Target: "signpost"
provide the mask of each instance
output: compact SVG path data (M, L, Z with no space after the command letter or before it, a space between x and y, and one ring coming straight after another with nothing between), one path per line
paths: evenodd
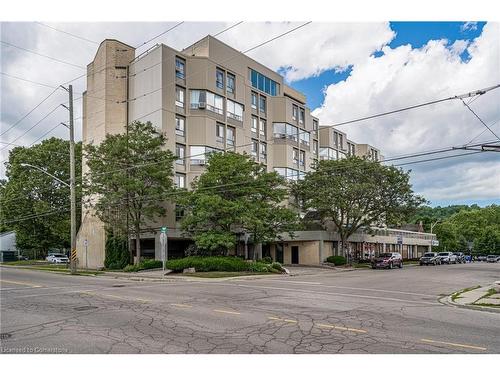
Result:
M167 231L167 227L163 226L165 227L161 227L160 234L161 255L162 263L162 267L163 273L165 270L165 263L168 259L168 242Z
M85 239L83 242L83 243L85 247L85 268L88 269L88 239Z

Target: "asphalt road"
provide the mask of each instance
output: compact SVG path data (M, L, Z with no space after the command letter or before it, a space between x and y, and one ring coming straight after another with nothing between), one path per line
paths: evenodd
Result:
M360 270L346 272L309 268L293 268L294 276L276 276L254 279L215 280L178 278L163 282L142 282L101 277L73 276L1 267L1 352L6 353L292 353L500 353L500 313L471 310L444 305L438 302L439 297L470 286L486 285L500 279L500 264L475 263L385 270Z

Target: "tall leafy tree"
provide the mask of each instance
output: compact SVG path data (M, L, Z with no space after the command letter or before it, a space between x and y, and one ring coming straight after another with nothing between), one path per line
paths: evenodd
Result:
M32 256L44 256L50 248L62 249L70 247L70 195L69 188L48 175L36 169L20 164L31 164L69 183L70 174L69 141L53 137L31 147L16 147L11 150L6 165L6 179L0 183L0 216L4 227L16 232L16 246ZM81 175L81 144L77 143L75 147L76 175ZM77 217L81 212L80 207L81 185L77 182Z
M185 232L192 236L198 248L203 249L213 254L225 254L236 245L240 234L247 233L256 245L274 240L281 233L286 232L292 234L297 224L297 213L286 207L283 203L287 198L288 192L285 180L274 172L267 172L265 165L254 162L248 155L231 152L224 153L214 153L210 155L206 170L192 185L192 191L186 193L183 202L186 214L182 222L182 226Z
M122 233L130 231L135 237L136 264L140 259L140 237L142 231L150 229L151 222L166 212L164 201L171 197L170 193L174 190L172 178L173 174L173 162L175 158L171 151L164 149L166 140L163 134L159 133L150 121L145 123L137 121L127 125L127 132L123 134L107 135L104 141L97 145L87 145L84 150L88 169L85 178L84 193L90 197L88 204L94 209L97 216L111 229L120 229Z
M347 254L347 242L350 236L362 227L368 227L372 225L395 224L403 222L425 201L422 197L415 195L409 182L409 174L395 167L385 166L365 158L351 157L346 159L336 160L323 160L316 163L312 172L308 173L303 180L297 182L292 189L299 205L306 212L313 211L320 222L325 228L329 228L328 223L333 222L339 234L343 250Z

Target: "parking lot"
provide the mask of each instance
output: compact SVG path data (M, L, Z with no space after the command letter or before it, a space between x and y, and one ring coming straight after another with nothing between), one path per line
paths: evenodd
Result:
M500 279L500 263L481 263L432 266L406 266L402 269L382 270L362 269L351 271L340 271L320 268L294 267L291 276L276 276L214 280L173 278L160 282L141 282L103 277L70 276L22 269L1 267L1 327L3 352L21 352L31 349L69 353L411 353L500 353L500 313L477 311L444 305L437 300L441 297L471 286L488 284Z

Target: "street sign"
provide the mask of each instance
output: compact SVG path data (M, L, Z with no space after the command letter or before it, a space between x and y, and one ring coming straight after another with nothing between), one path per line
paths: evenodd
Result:
M398 235L397 238L397 244L401 244L399 245L403 244L403 239L402 235Z
M167 233L167 228L168 227L165 226L161 227L161 228L160 232L163 233Z
M437 240L431 240L431 246L439 246L439 241Z

